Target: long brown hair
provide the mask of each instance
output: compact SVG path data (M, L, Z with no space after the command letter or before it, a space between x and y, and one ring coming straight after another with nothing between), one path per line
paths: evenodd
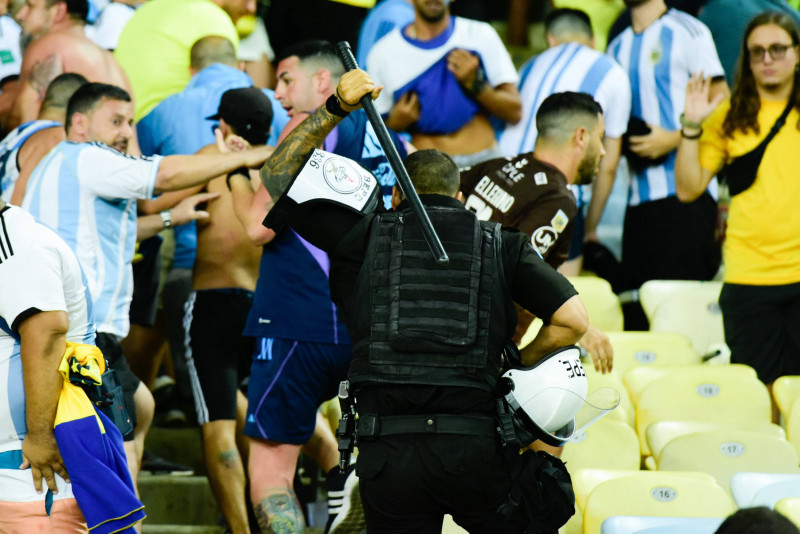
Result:
M747 25L737 66L737 76L731 98L730 108L723 123L723 131L726 137L732 137L734 132L738 130L744 133L751 129L755 134L761 133L757 118L760 108L760 98L757 91L755 79L750 65L747 41L752 32L758 27L771 24L779 26L787 32L791 38L793 46L800 44L800 31L792 18L782 12L764 12L754 17ZM795 108L800 112L800 70L795 69L792 93L790 98L794 103ZM798 121L797 129L800 129L800 121Z

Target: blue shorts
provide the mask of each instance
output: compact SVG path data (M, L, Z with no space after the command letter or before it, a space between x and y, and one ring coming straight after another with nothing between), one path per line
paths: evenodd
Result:
M257 338L251 368L248 389L248 409L245 430L246 436L299 445L303 444L313 435L318 405L337 395L339 382L346 379L351 358L351 345L307 342L270 338Z

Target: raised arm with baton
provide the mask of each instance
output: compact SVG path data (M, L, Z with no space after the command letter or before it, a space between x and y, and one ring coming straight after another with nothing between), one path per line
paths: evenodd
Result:
M326 157L331 155L317 149L339 122L351 112L363 106L389 162L397 178L399 186L420 222L423 236L433 254L437 265L447 265L449 259L412 184L386 128L372 101L380 95L381 87L375 87L371 78L363 71L350 69L341 79L340 84L346 84L349 93L363 95L355 105L340 98L339 90L328 99L325 106L311 114L285 138L262 168L260 176L274 203L264 221L264 225L277 231L287 224L287 217L293 206L316 195L349 207L357 211L366 212L374 203L379 188L374 176L362 174L361 169L352 169L341 165L341 159ZM349 60L343 63L355 68L355 60L349 50L349 45L345 42L338 45L339 54L349 54ZM321 190L316 186L332 179L344 186ZM282 198L290 188L289 199ZM312 176L316 170L321 176Z
M419 219L424 237L437 263L443 265L448 263L449 259L434 228L424 208L394 145L391 140L387 129L370 95L365 95L360 101L396 176L398 184L412 209ZM358 68L355 58L347 41L342 41L336 44L336 49L346 70L350 71Z

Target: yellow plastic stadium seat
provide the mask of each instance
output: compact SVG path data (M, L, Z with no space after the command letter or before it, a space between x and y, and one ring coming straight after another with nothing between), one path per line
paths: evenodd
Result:
M800 497L800 474L749 472L739 472L732 475L730 485L733 498L739 508L764 506L772 509L780 499L792 497Z
M725 518L685 517L658 517L636 516L614 516L606 519L602 524L601 534L665 534L670 533L693 534L714 534Z
M738 371L729 366L689 366L677 368L665 368L663 376L649 383L643 390L636 405L636 432L639 437L642 456L650 455L650 451L646 439L646 429L650 424L660 421L706 421L726 423L762 423L771 421L771 407L769 395L765 385L747 372L747 367ZM642 368L629 370L628 375Z
M720 366L700 365L668 366L642 366L629 369L623 376L623 381L632 402L636 406L642 393L647 386L658 379L669 376L690 376L700 372L703 376L714 375L722 377L735 376L746 376L757 378L757 374L752 367L742 364L729 364Z
M602 388L612 388L618 392L620 397L620 401L619 406L604 416L604 420L613 420L623 422L627 424L633 428L635 423L635 414L634 407L622 382L613 374L602 374L594 372L587 372L588 390L587 398L594 390ZM589 362L584 362L585 368L592 364Z
M467 534L467 531L457 524L449 514L444 515L442 534Z
M679 436L709 431L740 430L760 433L781 439L786 439L786 434L782 427L771 422L741 423L724 423L705 421L659 421L649 425L646 430L646 440L650 451L653 457L658 457L666 444Z
M792 446L786 440L758 433L738 430L715 430L679 436L665 445L656 460L657 468L665 471L676 470L680 471L695 470L706 472L712 475L721 487L730 493L730 481L734 473L745 471L768 473L800 473L797 454Z
M796 398L790 408L788 418L785 423L788 441L795 447L795 449L800 456L800 398Z
M688 336L699 353L705 355L713 345L724 344L724 333L721 313L718 302L722 282L711 281L707 282L675 280L652 280L646 282L641 286L639 294L641 303L650 323L650 331L680 332Z
M636 474L638 470L583 469L582 469L570 470L572 480L576 503L575 502L576 513L560 531L560 534L581 534L583 531L583 511L588 497L592 490L599 484L611 479ZM679 475L706 481L713 484L715 479L706 473L696 472L686 472Z
M579 276L568 278L579 294L587 310L590 324L601 331L623 331L624 320L620 302L616 294L612 291L611 286L605 279L593 276Z
M792 406L797 398L800 398L800 376L788 375L777 378L773 385L773 395L784 420L788 419Z
M597 534L601 532L601 526L604 520L613 516L628 515L666 517L725 517L735 510L733 502L727 493L713 481L662 471L641 471L634 474L611 479L596 485L587 498L583 519L583 534Z
M635 470L639 468L640 460L638 439L633 429L624 422L602 419L591 426L585 431L573 437L564 448L561 458L567 465L570 472L580 469L593 468Z
M640 366L663 366L697 364L702 364L701 356L694 348L689 338L682 334L670 332L611 332L607 334L614 351L613 368L616 375L622 377L628 369Z
M520 341L519 347L523 347L527 346L531 342L532 342L536 335L539 331L543 323L540 318L536 318L531 324L526 332L523 336Z
M774 508L775 510L791 520L800 529L800 498L795 498L784 498L777 502Z

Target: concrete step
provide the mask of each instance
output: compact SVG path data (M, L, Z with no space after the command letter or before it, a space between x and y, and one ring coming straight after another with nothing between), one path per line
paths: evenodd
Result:
M145 448L167 460L193 467L196 476L153 475L142 471L138 481L141 500L146 506L147 519L143 522L143 534L179 534L184 533L207 534L221 534L225 531L220 525L222 515L213 496L208 481L202 453L200 428L186 428L176 429L151 427L147 437ZM301 454L298 476L295 480L295 488L301 501L306 504L310 524L305 531L311 534L322 534L327 518L327 504L319 501L325 497L319 494L324 480L314 462Z
M189 466L195 470L195 475L206 475L206 470L203 458L201 433L199 427L173 429L169 428L162 428L153 426L148 432L145 445L145 449L154 453L169 461Z
M151 525L145 522L142 528L142 533L145 534L224 534L225 531L223 527L209 527L197 526L175 525Z
M187 477L167 475L153 475L141 474L138 483L141 500L145 504L147 516L146 525L172 525L205 526L214 527L218 525L221 517L217 504L210 489L207 478L203 476L193 476Z

